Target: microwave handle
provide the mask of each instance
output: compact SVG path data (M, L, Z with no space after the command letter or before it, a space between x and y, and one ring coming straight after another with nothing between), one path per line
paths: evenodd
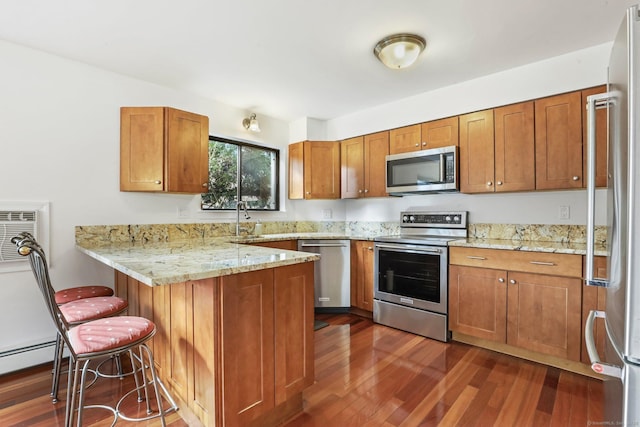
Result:
M440 169L440 182L443 183L445 182L446 172L446 162L445 155L441 153L439 156L440 156L440 163L439 161Z

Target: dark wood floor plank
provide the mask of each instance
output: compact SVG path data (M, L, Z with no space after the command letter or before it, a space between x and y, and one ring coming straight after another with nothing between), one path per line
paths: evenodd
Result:
M304 413L287 423L285 427L357 427L476 426L480 427L493 426L582 426L602 423L603 385L601 381L460 343L443 343L373 323L368 319L346 314L317 316L331 325L315 332L316 382L304 392ZM48 395L51 379L50 366L43 365L29 370L0 377L0 426L61 427L64 417L64 399L54 406ZM91 399L110 400L127 388L127 380L102 380L91 388ZM103 410L87 411L86 425L90 427L110 426L111 416ZM167 420L168 427L187 427L177 412L170 414ZM136 423L119 421L117 426L155 427L161 425L157 419L149 422ZM143 410L136 402L128 403L128 410Z

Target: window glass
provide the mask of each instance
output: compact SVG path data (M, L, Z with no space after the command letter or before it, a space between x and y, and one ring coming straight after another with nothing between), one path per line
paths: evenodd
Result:
M243 142L214 137L210 137L209 146L209 192L202 194L202 210L223 210L236 209L237 200L245 201L249 210L279 210L279 150L254 145Z

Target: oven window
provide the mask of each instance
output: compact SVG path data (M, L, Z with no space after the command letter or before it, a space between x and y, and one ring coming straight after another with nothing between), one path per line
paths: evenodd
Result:
M440 255L379 250L378 287L380 291L405 297L427 301L440 304Z

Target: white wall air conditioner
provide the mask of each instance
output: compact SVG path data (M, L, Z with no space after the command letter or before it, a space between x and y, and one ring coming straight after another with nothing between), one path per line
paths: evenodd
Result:
M18 254L15 244L11 242L11 238L25 231L31 233L36 238L46 251L48 248L48 203L43 204L23 203L19 206L0 202L0 273L7 272L30 270L30 266L27 258Z

